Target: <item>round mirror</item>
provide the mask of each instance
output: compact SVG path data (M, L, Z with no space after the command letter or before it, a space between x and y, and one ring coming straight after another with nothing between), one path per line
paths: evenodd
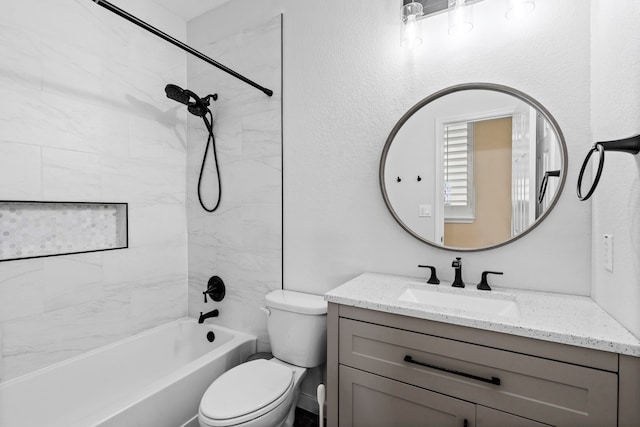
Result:
M405 230L421 241L440 248L458 251L482 250L501 246L528 233L547 216L558 200L566 179L567 151L563 136L557 123L544 107L526 94L505 86L478 83L453 86L429 96L410 109L393 128L384 146L380 167L380 183L384 199L392 215Z

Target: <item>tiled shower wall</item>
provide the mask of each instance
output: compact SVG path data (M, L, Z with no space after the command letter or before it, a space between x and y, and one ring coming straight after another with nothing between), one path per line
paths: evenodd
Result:
M183 52L88 1L74 0L25 0L2 3L0 14L0 200L129 202L129 248L105 252L0 262L0 377L3 381L97 347L186 314L186 225L185 202L186 146L186 113L183 107L165 98L164 87L167 83L186 84L186 60ZM186 23L145 0L133 2L115 1L119 6L180 39L186 38Z
M207 135L201 120L193 115L188 118L188 164L187 187L189 247L189 315L194 316L218 307L221 314L215 323L258 335L260 351L268 348L265 316L259 309L264 303L265 293L282 287L282 167L281 101L281 15L266 20L262 23L218 40L211 40L207 29L216 26L211 13L189 22L189 42L220 62L273 91L274 95L270 98L258 90L195 59L188 58L188 87L199 94L219 93L214 130L219 154L222 188L222 200L219 210L209 214L199 206L196 187ZM203 295L208 278L216 274L226 282L227 294L223 301L204 304ZM206 169L203 184L203 199L209 208L215 204L217 189L214 169Z

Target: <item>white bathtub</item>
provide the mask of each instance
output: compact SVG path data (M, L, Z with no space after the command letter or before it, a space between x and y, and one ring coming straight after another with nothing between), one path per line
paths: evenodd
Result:
M18 378L0 384L0 427L83 427L96 426L131 427L135 426L178 427L186 424L193 425L201 396L213 380L226 371L242 362L256 350L256 337L209 324L198 324L194 319L184 318L164 325ZM215 341L209 342L206 336L209 331L214 331Z

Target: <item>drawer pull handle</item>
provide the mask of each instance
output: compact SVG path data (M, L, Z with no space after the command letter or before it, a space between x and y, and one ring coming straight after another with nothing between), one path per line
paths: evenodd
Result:
M414 360L411 355L405 355L404 360L406 362L411 363L430 368L461 376L479 381L497 385L501 384L500 378L496 377L486 378L454 370L446 368L436 366Z

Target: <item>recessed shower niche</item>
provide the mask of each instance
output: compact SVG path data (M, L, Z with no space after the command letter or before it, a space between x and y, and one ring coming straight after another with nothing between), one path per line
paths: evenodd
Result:
M60 202L9 201L0 201L0 261L14 260L126 248L128 244L128 207L125 203Z

